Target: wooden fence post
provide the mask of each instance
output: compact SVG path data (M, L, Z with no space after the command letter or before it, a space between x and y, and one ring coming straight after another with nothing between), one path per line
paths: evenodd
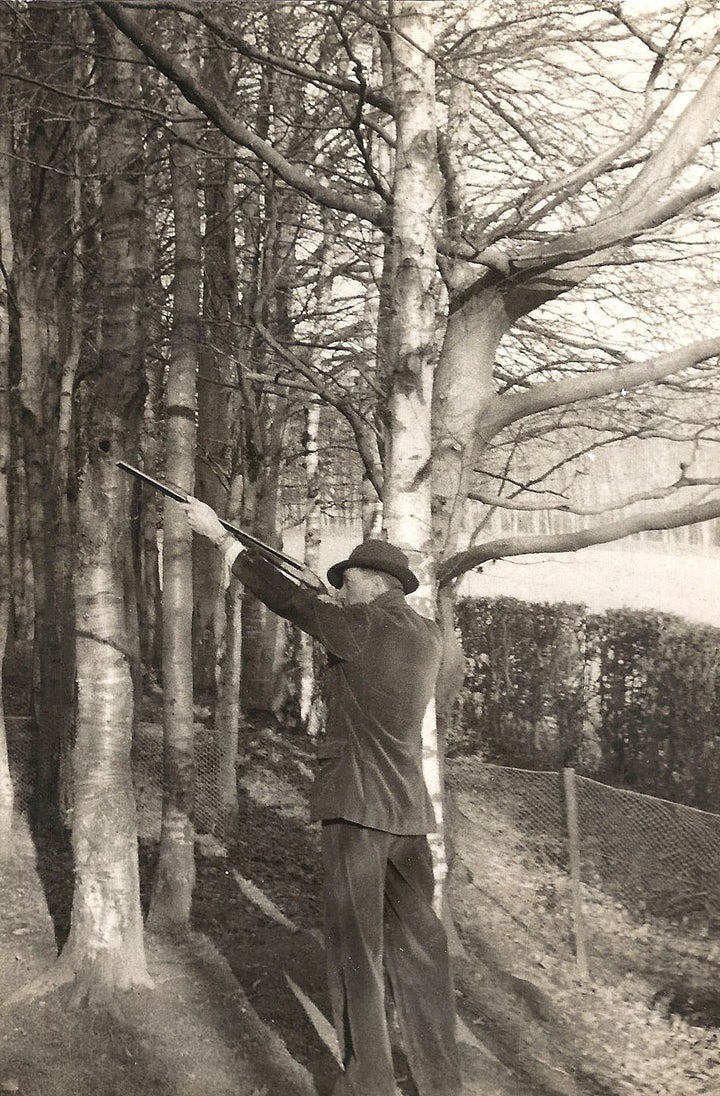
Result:
M575 769L566 767L563 771L563 782L565 795L566 815L569 849L570 872L573 903L573 915L576 958L579 975L584 980L589 976L586 940L581 897L580 838Z

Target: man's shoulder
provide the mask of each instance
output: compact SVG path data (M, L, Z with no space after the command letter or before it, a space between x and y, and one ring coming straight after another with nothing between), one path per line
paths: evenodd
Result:
M411 622L416 626L426 627L431 632L441 635L441 629L439 625L434 619L419 612L408 602L404 594L400 591L389 591L370 603L370 607L375 613L385 615L394 615L401 621Z

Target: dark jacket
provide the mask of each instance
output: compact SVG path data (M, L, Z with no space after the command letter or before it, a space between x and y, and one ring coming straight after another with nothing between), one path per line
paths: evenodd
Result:
M400 590L386 592L368 604L336 605L291 582L258 555L243 552L232 567L234 575L270 608L317 639L328 651L327 730L318 747L319 768L310 798L312 820L340 818L395 834L421 834L435 831L434 811L423 779L421 730L424 714L434 693L441 655L441 633L437 624L413 611Z

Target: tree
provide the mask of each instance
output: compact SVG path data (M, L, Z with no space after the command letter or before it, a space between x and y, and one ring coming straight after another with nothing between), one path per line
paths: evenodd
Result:
M143 397L142 243L144 234L140 136L135 115L105 109L98 120L98 160L102 175L102 330L96 370L85 378L83 457L78 505L78 550L74 576L77 613L77 721L72 838L75 866L75 883L70 934L61 955L56 976L74 978L78 995L98 998L147 982L140 904L136 817L130 767L130 750L134 704L133 668L137 663L136 636L129 625L129 609L136 597L130 581L129 488L114 459L136 452ZM100 15L95 21L98 49L98 86L108 98L131 101L139 94L138 75L129 46Z
M556 9L528 1L513 21L503 21L488 3L482 30L454 20L473 9L455 4L442 21L439 4L427 7L442 25L438 90L440 97L464 81L469 114L483 138L503 126L504 161L495 153L496 139L483 145L477 136L463 155L442 137L440 161L444 171L445 234L440 246L440 263L448 286L447 329L434 387L433 481L436 555L451 557L465 534L463 524L478 465L503 430L549 406L563 407L680 373L714 355L714 343L696 347L697 359L683 353L646 369L612 370L601 353L565 383L552 362L529 379L517 367L505 378L505 362L497 350L514 329L529 343L525 318L539 316L532 329L535 342L547 340L547 323L541 310L559 298L571 298L592 279L595 296L617 261L647 266L648 239L660 246L673 226L672 249L686 256L694 251L685 225L698 205L717 193L718 176L702 170L717 113L717 75L713 67L713 30L703 45L705 7L700 3L676 20L650 17L645 27L603 7ZM387 231L387 193L365 145L358 141L366 170L365 187L356 173L324 184L322 174L301 167L239 122L215 98L111 3L106 9L156 65L234 142L248 149L306 197ZM356 80L325 72L310 60L277 56L238 39L221 19L203 15L202 22L257 63L277 67L311 87L329 89L342 106L355 98L363 121L370 107L391 120L395 109L391 98L369 85L361 62L354 56ZM466 76L468 63L481 64L488 84L502 87L494 57L511 59L518 74L517 122L479 78ZM576 115L597 119L598 135L579 139ZM568 94L547 98L545 74L551 59L554 77ZM364 31L346 18L340 25L346 46ZM537 184L538 166L560 164L556 177ZM586 48L594 48L601 61L588 81ZM611 53L623 55L631 77L623 79ZM627 112L637 101L640 108L628 127ZM476 156L461 180L458 165ZM494 48L479 49L481 37ZM685 32L696 49L689 54ZM597 153L598 138L609 143ZM549 369L553 387L544 387Z
M238 270L235 210L236 167L227 140L215 133L216 143L206 161L203 188L205 213L202 322L204 327L199 349L198 395L198 444L195 492L233 523L239 524L242 493L241 463L242 435L241 397L237 385L237 361L244 336L240 333L238 296L240 279ZM242 587L231 575L226 576L224 561L205 538L196 538L193 547L193 667L196 692L204 697L216 695L214 727L220 742L218 797L222 810L221 833L234 833L238 811L236 767L240 714L242 651L241 635ZM231 78L219 55L212 67L212 78L227 89Z
M188 927L195 878L193 821L195 777L192 639L192 536L181 508L166 499L163 526L163 739L164 749L163 814L159 856L147 924L155 930ZM176 122L170 152L174 223L174 264L173 323L166 400L166 468L170 480L192 495L196 445L196 381L199 333L198 315L201 283L201 253L197 153L192 143L197 126L192 118ZM178 104L178 117L189 114L186 104Z
M31 12L17 40L15 63L20 66L39 50L54 73L56 85L42 88L33 96L16 95L12 113L27 124L14 126L9 181L11 199L5 246L14 259L4 272L13 304L11 350L14 359L11 377L14 416L20 427L20 441L27 486L27 531L32 565L34 606L34 653L32 705L37 757L36 808L40 814L56 822L63 807L58 798L60 772L73 740L72 707L74 668L70 496L72 492L72 393L80 358L83 291L79 259L83 250L78 221L80 199L78 174L82 171L84 124L82 112L67 111L63 90L85 77L61 29L60 13L40 10ZM15 200L20 191L29 195L28 202Z
M9 372L10 347L9 343L10 321L10 306L8 283L12 275L13 261L12 234L10 228L10 183L8 170L10 139L7 125L0 120L0 261L5 287L0 296L0 678L6 651L11 602L10 575L10 520L8 504L8 477L11 437L10 433ZM4 705L0 694L0 844L3 849L10 849L10 833L13 813L14 795L10 774L7 747Z
M547 339L547 302L570 297L592 279L599 300L601 279L620 295L623 286L613 285L612 262L633 263L633 253L648 255L648 243L657 237L656 261L666 261L670 247L677 254L688 231L673 220L717 192L718 174L702 174L703 152L717 117L720 74L712 59L712 41L692 58L688 66L695 87L687 89L688 72L675 76L672 69L681 61L667 48L655 57L658 70L667 65L669 88L629 132L621 130L607 149L545 184L532 187L515 199L519 207L472 236L476 253L471 262L456 260L451 273L448 325L434 391L436 432L435 493L436 536L446 556L453 556L464 533L462 526L467 500L484 465L491 469L490 450L503 430L545 412L652 385L671 375L694 376L689 370L718 355L718 340L710 338L637 361L626 351L625 362L598 353L593 360L584 348L574 369L548 363L536 377L525 378L516 366L499 392L498 345L508 333L539 312L537 329ZM441 569L443 579L451 580L481 560L483 551L456 556ZM639 155L640 171L622 158L642 141L647 143ZM595 188L598 210L591 214L585 190ZM617 538L633 530L633 522L615 525ZM592 543L593 533L587 529L575 544ZM659 122L665 129L653 140L650 135ZM655 521L673 520L671 516L657 513ZM593 29L598 36L607 26L604 22ZM627 310L610 309L617 319Z
M393 193L391 306L387 358L389 397L383 502L383 523L391 542L403 546L421 583L415 598L420 613L434 617L435 589L431 510L431 416L433 376L436 360L436 253L437 217L440 177L437 166L432 21L426 5L405 0L389 5L392 34L390 45L395 99L396 148ZM442 795L434 705L430 706L423 725L423 754L426 780L434 805L440 835L443 831ZM444 853L441 841L436 846L436 860L444 865Z
M264 73L279 73L300 85L308 101L324 100L326 111L312 113L334 155L307 167L303 143L279 143L252 129L119 5L101 0L104 10L157 68L233 143L258 158L279 185L338 215L347 249L360 247L365 226L389 241L379 288L377 385L379 433L370 432L358 403L337 396L327 374L258 327L266 343L350 421L367 475L383 499L385 529L400 542L426 546L424 579L439 582L438 604L448 648L439 702L448 712L462 661L452 650L452 601L458 577L494 554L573 548L642 529L719 516L720 504L710 500L532 540L505 537L467 548L471 495L500 511L520 453L530 470L511 492L515 507L548 475L527 438L559 435L573 410L673 378L689 388L714 373L718 339L681 343L669 326L644 333L650 348L644 361L628 348L615 352L601 333L604 309L616 332L627 327L628 306L611 303L623 283L613 277L617 264L642 272L693 255L692 217L717 194L720 178L712 169L712 134L718 113L717 45L704 3L643 25L604 5L544 5L528 0L507 20L504 10L485 4L481 28L470 5L377 4L370 23L357 13L329 4L308 41L336 32L334 58L345 54L349 68L329 68L305 39L295 52L239 35L227 6L197 15L202 27ZM436 25L435 76L406 94L401 77L403 45L423 56L431 22ZM410 124L414 96L421 97L429 120L437 103L448 104L448 125L434 141L431 126L403 147L401 127ZM371 84L368 66L375 32L394 64L390 89ZM566 314L585 301L600 345L583 344ZM564 463L588 444L582 428L598 431L591 414L576 415ZM433 375L428 326L430 300L443 346ZM389 186L372 141L393 147L395 178ZM407 199L405 158L427 185ZM649 428L645 401L643 436L663 433L661 414ZM433 536L424 523L428 493L432 493ZM435 231L428 232L428 194L434 196ZM411 257L396 254L401 245L418 248ZM517 78L511 87L503 76L509 65ZM172 4L172 10L193 14L192 6ZM540 364L527 364L529 346ZM443 188L431 182L441 169Z
M665 484L644 468L636 484L619 479L615 496L576 490L588 454L611 451L626 439L716 439L717 343L712 325L718 177L715 166L719 84L715 12L704 0L631 18L623 6L521 0L509 15L505 5L442 2L347 5L192 4L177 0L129 5L100 0L90 11L122 32L122 67L145 56L144 87L124 76L103 89L126 158L112 163L104 140L101 170L122 172L142 152L146 131L126 108L147 112L163 127L166 113L148 100L159 89L175 88L208 125L198 128L198 148L233 156L216 205L208 198L220 165L200 156L208 216L238 223L220 258L205 235L206 276L227 276L227 304L206 302L203 374L216 343L221 366L208 383L240 385L242 442L219 457L230 501L266 540L276 535L285 445L311 394L339 415L357 451L348 462L358 495L362 476L383 501L387 533L415 550L430 612L435 587L449 645L455 584L468 569L512 552L567 550L648 528L717 517L713 478L688 468ZM87 304L81 392L99 392L88 428L81 500L80 610L88 613L86 582L100 573L117 595L120 562L92 523L91 504L102 478L97 442L114 440L121 413L133 432L140 381L128 366L130 344L143 359L135 313L122 337L114 324L123 311L111 293L105 305L101 369L90 354L92 312ZM134 242L133 217L106 181L103 196L102 264L126 272L138 255L121 253L118 236ZM228 80L214 79L167 46L182 24L190 50L210 59L218 48L227 60ZM333 233L333 269L323 273L330 295L309 307L321 271L324 221ZM37 162L46 165L54 146L37 126L32 132ZM37 91L78 104L66 75L61 85ZM21 394L27 412L45 375L40 369ZM30 225L26 232L50 270L49 246ZM68 184L55 178L59 209L72 208ZM156 282L161 308L171 300L163 269ZM128 741L118 723L110 737L120 756ZM110 394L103 366L128 383ZM140 183L133 177L126 193L142 208ZM32 300L36 271L27 267L25 301ZM548 513L543 525L521 525L517 518ZM446 712L453 687L444 684L439 706ZM111 71L101 43L96 48L102 73ZM91 660L83 636L81 682ZM166 202L158 201L158 223L169 224ZM118 643L117 614L104 640ZM110 477L103 485L117 499L119 487ZM25 326L28 371L33 343ZM109 520L117 533L122 507Z

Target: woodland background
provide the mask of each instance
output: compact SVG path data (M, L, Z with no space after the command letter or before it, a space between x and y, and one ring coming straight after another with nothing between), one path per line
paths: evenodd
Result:
M4 1L0 6L0 623L6 682L22 680L35 728L37 809L71 829L75 870L72 924L56 975L100 996L147 982L130 755L134 724L153 689L162 688L165 758L163 829L147 923L159 930L187 925L194 884L193 725L198 705L209 706L225 747L227 819L238 813L234 767L240 716L276 709L286 640L281 629L225 575L213 549L191 541L182 512L134 486L115 464L124 459L193 492L263 540L278 543L288 527L301 525L306 561L316 567L324 522L348 519L405 547L422 582L415 604L443 622L447 653L439 695L435 797L440 801L443 741L465 666L455 630L455 599L463 576L494 559L572 551L637 535L675 535L713 547L718 541L718 115L720 111L719 16L711 0L683 3L382 1L197 3L176 0L79 3ZM311 650L302 646L300 714L312 731L316 717ZM0 732L0 820L7 845L14 802L3 736Z

